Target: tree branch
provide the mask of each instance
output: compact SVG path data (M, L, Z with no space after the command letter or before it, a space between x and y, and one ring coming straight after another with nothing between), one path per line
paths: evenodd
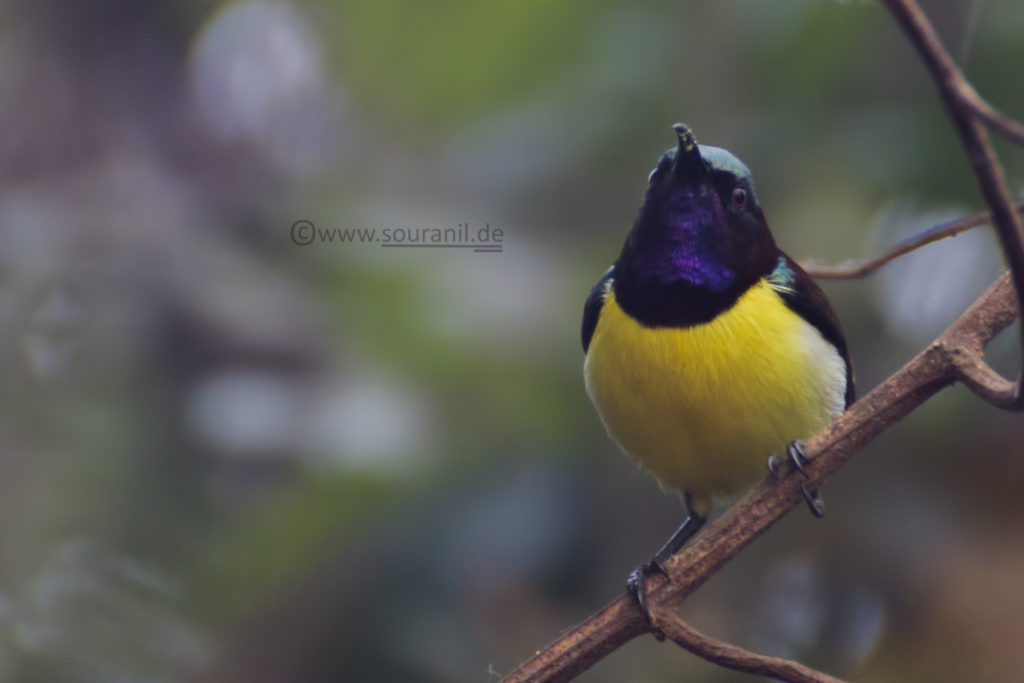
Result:
M759 655L705 635L683 622L675 613L658 610L652 613L655 626L671 640L684 649L721 666L738 671L796 683L844 683L840 679L824 674L799 663L782 658Z
M880 0L893 15L922 58L930 72L966 151L983 195L990 208L993 222L1012 274L1018 299L1024 299L1024 227L1014 207L1002 168L998 161L982 124L976 117L976 107L969 102L983 101L966 80L944 47L934 28L914 0ZM1024 324L1021 328L1021 349L1022 369L1013 395L1009 401L996 403L999 407L1016 410L1024 409Z
M866 277L897 258L934 242L961 234L975 228L992 224L991 213L985 212L959 218L934 226L897 244L885 252L873 258L851 260L832 266L821 265L811 261L800 263L807 273L816 279L853 279ZM1024 213L1024 200L1014 204L1014 209L1019 213Z
M983 121L993 130L1009 140L1019 145L1024 145L1024 125L998 111L979 95L969 82L964 81L964 86L957 90L963 105L971 110L975 116Z
M941 389L953 383L959 376L966 359L983 364L981 353L989 341L1017 318L1017 305L1009 273L1005 273L933 343L892 376L854 404L846 413L806 443L808 484L812 487L840 467L850 456ZM769 477L707 526L678 553L666 562L669 578L656 574L647 579L648 601L659 610L674 609L728 561L788 511L803 502L799 478L792 477L779 481ZM630 596L623 595L503 678L504 683L567 682L628 641L651 630ZM714 654L708 653L705 657L714 660Z

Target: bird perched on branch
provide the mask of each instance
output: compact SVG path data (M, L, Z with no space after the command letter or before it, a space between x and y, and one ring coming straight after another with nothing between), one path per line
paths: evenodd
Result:
M853 370L840 324L825 295L798 264L776 246L755 194L750 171L735 155L721 148L699 144L684 124L675 124L678 146L665 152L651 174L644 202L615 264L596 282L585 305L582 326L586 388L611 438L662 484L683 493L689 516L657 555L631 573L626 585L648 617L643 579L663 565L704 523L716 498L739 494L763 477L768 456L785 450L797 468L803 463L799 439L807 438L841 414L854 399ZM812 511L822 513L819 497L803 487Z

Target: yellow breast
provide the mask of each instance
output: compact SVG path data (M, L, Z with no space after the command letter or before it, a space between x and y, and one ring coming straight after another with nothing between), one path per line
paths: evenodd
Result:
M611 437L664 485L690 493L705 511L714 496L737 494L764 476L766 460L770 453L782 453L788 441L810 436L843 412L846 377L845 361L814 327L790 310L768 282L763 280L745 293L731 309L705 324L684 328L645 328L621 309L609 290L587 353L584 369L587 389Z

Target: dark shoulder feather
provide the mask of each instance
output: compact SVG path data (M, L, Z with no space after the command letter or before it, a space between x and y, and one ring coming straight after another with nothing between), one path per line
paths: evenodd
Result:
M584 307L581 333L583 349L586 354L595 329L604 300L613 280L615 267L611 266L592 288Z
M855 401L855 393L853 369L845 338L840 323L825 294L804 270L787 255L781 252L776 267L769 279L789 308L815 327L825 339L836 347L845 362L847 371L846 408Z

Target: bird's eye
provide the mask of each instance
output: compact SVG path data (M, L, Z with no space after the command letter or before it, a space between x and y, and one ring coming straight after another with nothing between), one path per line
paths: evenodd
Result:
M741 187L738 187L733 190L731 198L732 207L737 210L742 210L746 206L748 199L748 194L746 190Z

